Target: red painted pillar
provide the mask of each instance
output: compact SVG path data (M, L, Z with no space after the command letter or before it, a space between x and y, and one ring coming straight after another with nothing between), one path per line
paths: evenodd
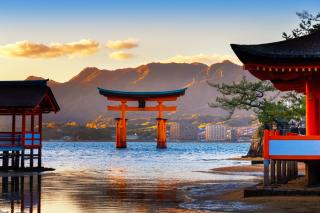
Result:
M167 148L166 141L166 123L167 119L159 118L157 118L157 148Z
M23 146L25 146L25 140L26 126L26 116L24 112L22 115L22 139L21 137L22 142L21 140Z
M116 119L116 148L125 148L127 147L126 140L126 123L127 119L117 118Z
M38 127L39 139L39 143L40 145L38 149L38 168L41 168L42 166L42 114L43 113L39 112L38 117Z
M316 75L313 75L311 78L306 81L306 135L310 136L311 135L320 135L320 86L319 82L320 78ZM318 161L306 161L305 173L306 175L306 182L307 186L320 185L320 161L316 160Z
M319 104L320 96L320 85L317 78L314 75L312 79L307 80L306 85L306 134L309 135L320 135L320 102Z
M33 168L34 156L34 114L32 111L31 116L31 121L30 126L31 130L30 128L31 134L31 145L32 143L30 150L30 167Z
M35 133L34 129L35 125L33 124L35 124L34 119L35 118L34 113L31 113L31 121L30 126L31 130L30 128L31 134L31 143L33 148L34 144L34 131Z
M41 111L38 115L38 131L40 138L39 137L40 144L40 148L42 148L42 114Z
M16 141L15 133L16 129L16 116L14 113L12 116L12 144L15 145Z
M22 115L22 121L21 119L22 125L21 123L22 129L21 143L23 147L23 148L21 152L21 168L24 169L25 167L25 141L26 125L26 116L24 112Z

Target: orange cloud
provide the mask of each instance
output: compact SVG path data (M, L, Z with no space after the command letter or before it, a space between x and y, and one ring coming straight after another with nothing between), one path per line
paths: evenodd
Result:
M130 53L122 52L124 51L116 51L111 53L110 52L109 57L116 60L126 60L132 58L134 55Z
M200 54L196 55L177 55L170 58L162 61L162 62L167 63L175 62L176 63L192 63L197 62L206 64L210 65L212 64L221 62L225 60L229 60L235 63L240 64L241 64L239 60L235 57L233 57L229 55L213 55Z
M90 40L79 40L81 41L62 44L60 43L53 43L49 45L42 44L38 43L34 43L27 41L20 41L13 44L8 44L0 47L0 56L8 57L35 58L53 58L63 56L73 56L77 55L79 56L92 55L98 51L99 45L97 42Z
M132 39L128 39L124 40L109 40L107 43L106 47L112 50L116 50L131 49L137 47L138 47L138 42L136 40Z

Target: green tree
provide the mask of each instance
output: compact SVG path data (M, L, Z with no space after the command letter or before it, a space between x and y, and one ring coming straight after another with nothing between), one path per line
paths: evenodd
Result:
M305 114L305 100L304 96L294 92L290 92L286 94L280 94L269 81L264 81L250 82L244 76L241 81L230 84L213 84L208 82L209 85L217 89L217 90L221 95L217 97L214 103L209 103L209 106L215 108L222 108L230 113L230 118L236 109L251 110L256 114L258 119L261 124L271 124L274 118L278 118L282 120L288 120L292 118L301 119Z
M209 85L217 89L220 94L214 103L209 103L209 106L216 108L221 108L229 112L228 120L230 118L236 109L251 110L256 113L258 119L261 125L258 134L259 137L252 141L247 156L262 156L262 146L263 148L262 135L263 129L265 125L271 126L275 118L288 121L293 118L299 120L305 115L305 96L294 92L289 92L285 94L282 94L274 88L272 84L268 81L249 82L244 76L240 82L234 82L230 85L226 84L212 84L208 82Z
M221 95L217 97L215 103L209 103L209 106L214 107L218 107L227 110L229 114L228 118L230 118L236 109L251 110L256 113L258 120L262 125L271 123L274 118L278 118L283 120L287 120L292 118L299 119L305 116L305 96L294 92L289 92L284 95L280 95L269 81L249 82L244 78L238 83L233 83L230 85L223 84L219 85L208 83L219 91ZM300 20L299 27L292 30L290 34L283 32L282 37L287 40L311 34L320 31L320 13L313 15L306 11L296 13ZM262 151L262 140L260 139L257 146L253 142L247 155L261 155Z
M300 19L299 27L296 28L292 30L290 34L283 32L282 37L285 39L290 39L295 38L306 35L316 32L320 31L320 13L318 13L315 15L311 14L307 11L303 10L305 11L295 13Z

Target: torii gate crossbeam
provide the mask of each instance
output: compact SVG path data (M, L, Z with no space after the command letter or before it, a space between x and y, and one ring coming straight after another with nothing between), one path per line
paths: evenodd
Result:
M127 121L126 116L126 112L131 111L154 111L158 112L157 123L157 148L166 148L166 123L167 119L163 118L163 112L168 111L176 111L177 107L175 106L168 106L164 105L164 101L176 101L178 97L183 96L187 88L177 90L154 92L133 92L121 91L109 90L98 88L99 93L107 98L108 101L117 101L121 103L117 106L107 106L108 111L119 111L121 116L120 118L116 118L116 148L127 148L126 137L126 127ZM146 106L146 101L153 102L157 102L157 106ZM132 102L138 102L138 106L128 106L127 103Z

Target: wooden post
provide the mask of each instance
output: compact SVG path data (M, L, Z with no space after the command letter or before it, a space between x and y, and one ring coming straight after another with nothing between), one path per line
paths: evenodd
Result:
M115 137L116 141L116 148L121 148L121 141L120 143L121 139L120 140L121 132L121 126L120 122L121 124L121 119L119 118L115 118L116 126L115 124L116 130L116 139Z
M277 185L278 184L282 183L281 179L282 180L281 176L282 178L281 173L281 161L280 160L276 160L276 165L277 175L277 179L276 177L277 181Z
M36 212L40 213L41 211L41 186L42 182L41 179L41 175L38 175L38 186L37 184L38 192L38 205L37 209L38 211Z
M15 133L16 125L16 116L14 113L12 116L12 137L11 135L12 139L12 144L15 145L16 141Z
M287 161L287 177L288 181L292 179L292 162L291 161Z
M314 160L316 161L307 161L306 164L306 178L307 186L315 186L320 184L320 174L319 170L320 166L320 161Z
M116 118L116 148L125 148L127 147L126 140L126 119L124 120L121 118Z
M11 168L14 169L15 165L16 152L15 151L11 151L11 154L9 154L11 158Z
M8 170L8 151L3 151L2 160L2 164L4 165L2 165L4 170Z
M287 176L286 172L287 164L285 160L281 160L281 173L282 183L287 183Z
M39 136L39 141L40 147L38 149L38 168L40 169L42 166L42 115L41 111L38 115L38 131L40 138Z
M33 184L34 184L33 181L34 181L33 179L33 175L30 175L29 178L29 194L30 192L29 196L30 200L30 204L31 208L30 209L33 209L33 203L34 199L33 201L34 196L33 187L34 189ZM30 213L32 213L32 210L31 211Z
M299 172L298 167L298 163L299 162L295 161L295 178L298 178L299 174L297 173Z
M157 118L157 148L164 149L162 148L167 148L166 141L166 119L161 118Z
M127 137L126 133L127 135L126 127L127 123L127 119L121 119L121 136L120 134L121 141L120 139L121 144L121 148L127 148Z
M270 177L269 173L269 169L270 161L269 159L264 159L263 163L264 161L264 186L270 186L270 181L269 177Z
M21 168L24 169L25 167L25 141L26 125L26 116L24 112L22 115L22 135L21 139L23 150L22 148L21 155Z
M34 147L34 113L31 113L31 126L30 124L31 128L31 140L32 148L30 150L30 168L33 168L34 152L33 145Z
M24 189L24 176L21 176L21 181L20 185L21 191L21 199L20 212L24 212L25 203L25 199L24 194L25 196Z
M320 126L319 122L320 118L319 104L320 100L320 89L319 78L315 76L310 77L306 82L306 134L307 136L314 135L319 135L320 133ZM306 181L308 186L320 185L320 173L319 175L320 167L320 161L316 160L314 161L307 161L306 166Z
M271 179L270 183L271 181L271 184L274 184L276 182L275 179L275 171L276 173L275 168L275 160L270 160L270 167Z
M19 169L20 155L20 151L16 151L15 161L13 162L15 162L14 167L15 169Z
M318 125L319 113L319 99L318 95L319 91L319 86L318 79L314 78L310 78L310 79L306 81L306 134L307 136L312 135L319 135L320 131L319 130L320 126Z

